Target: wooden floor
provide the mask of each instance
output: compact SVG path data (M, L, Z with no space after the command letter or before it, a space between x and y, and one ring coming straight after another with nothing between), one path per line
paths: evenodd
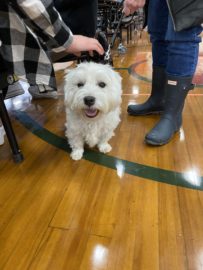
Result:
M144 142L144 135L153 126L160 116L133 117L128 115L126 111L128 103L145 101L150 91L151 69L151 48L146 36L141 40L129 44L126 55L114 52L114 65L123 78L122 120L116 131L116 136L111 139L113 150L107 155L99 154L96 149L86 151L83 160L77 162L70 159L64 133L65 116L63 102L63 79L64 71L56 71L60 95L58 100L45 100L33 101L27 92L6 102L18 142L25 158L21 164L14 164L7 140L0 148L0 270L152 270L203 270L203 64L200 60L195 79L197 86L187 97L183 118L183 127L170 143L161 147L149 147ZM203 57L201 48L199 60Z

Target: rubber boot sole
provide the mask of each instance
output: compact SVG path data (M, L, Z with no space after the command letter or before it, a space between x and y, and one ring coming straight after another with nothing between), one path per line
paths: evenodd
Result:
M129 115L134 116L138 116L153 115L160 115L164 112L162 111L153 111L142 113L133 113L133 112L129 110L127 111Z

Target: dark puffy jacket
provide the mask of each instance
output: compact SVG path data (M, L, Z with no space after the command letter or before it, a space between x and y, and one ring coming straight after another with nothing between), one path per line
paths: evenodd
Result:
M179 31L184 30L193 26L201 25L203 22L203 0L166 0L173 22L174 28L175 31ZM154 1L152 0L146 0L145 9L146 18L145 27L147 24L147 14L149 1Z
M173 22L175 31L179 31L195 26L199 25L203 23L203 0L166 0L169 8L169 11L171 15Z

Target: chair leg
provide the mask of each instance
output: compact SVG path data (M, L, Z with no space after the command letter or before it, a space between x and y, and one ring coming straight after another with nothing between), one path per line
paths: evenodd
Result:
M126 39L128 45L129 43L129 30L128 26L124 29L126 29L127 37L127 41Z
M132 35L133 27L132 29L133 25L131 22L129 27L130 29L130 41L132 41Z
M12 151L13 157L14 162L19 163L24 159L22 154L20 150L14 133L9 116L4 102L3 95L2 91L0 89L0 117L6 133L10 146Z

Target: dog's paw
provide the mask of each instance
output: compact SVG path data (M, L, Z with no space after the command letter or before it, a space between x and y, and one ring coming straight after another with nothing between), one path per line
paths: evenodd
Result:
M104 144L99 144L98 147L100 152L105 153L107 153L111 151L112 149L111 145L107 143L102 143Z
M75 150L71 152L71 158L74 160L80 160L82 158L83 154L84 151L81 149L77 149L79 150Z

